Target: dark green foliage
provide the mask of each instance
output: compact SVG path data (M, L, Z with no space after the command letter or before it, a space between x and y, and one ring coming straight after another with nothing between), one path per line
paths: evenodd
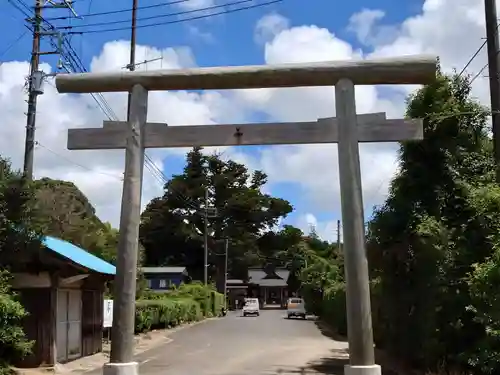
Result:
M3 268L12 265L12 260L18 258L15 254L21 251L34 252L38 250L40 246L39 242L41 225L37 218L32 202L34 194L33 186L25 182L19 173L12 171L9 162L4 159L0 159L0 259ZM0 270L0 373L9 373L8 365L14 360L24 356L29 353L32 343L26 340L22 328L22 320L26 313L9 286L9 276L7 270Z
M16 298L15 294L10 290L9 281L9 274L5 271L0 271L0 374L9 374L9 363L17 358L21 358L30 353L33 342L26 340L22 327L22 320L27 314L20 302Z
M415 367L426 369L444 365L448 368L457 368L480 373L494 373L500 371L498 356L500 341L494 327L498 327L497 313L493 307L498 291L487 295L486 290L497 291L493 283L499 271L497 259L500 197L497 185L493 181L494 164L491 155L491 142L487 133L486 111L470 98L470 87L466 79L439 75L436 83L423 88L410 98L407 113L409 117L424 119L424 141L403 143L400 152L400 172L392 182L389 196L384 204L377 209L369 226L368 247L373 285L374 331L377 344L393 356Z
M197 321L207 317L220 316L224 301L224 296L216 292L212 287L203 285L199 283L183 284L178 288L175 288L166 293L144 292L143 299L136 302L136 332L144 332L152 329L169 328L185 323Z
M44 224L44 234L63 239L76 245L113 264L116 260L116 251L118 244L118 230L114 229L109 223L103 223L96 215L94 208L83 193L71 182L43 178L33 183L36 191L35 207L38 215Z
M260 266L262 262L261 252L264 257L275 252L258 245L262 232L276 224L279 218L284 217L292 211L292 207L287 201L264 194L261 190L268 177L258 170L250 174L245 166L230 160L225 161L218 155L204 155L201 148L196 148L187 154L186 165L182 174L174 176L165 186L164 196L152 200L143 213L141 222L140 239L145 249L145 262L149 265L180 265L188 267L189 272L193 279L201 280L203 276L203 237L198 233L203 233L204 228L203 215L197 208L204 207L205 189L209 191L209 204L217 208L218 216L210 219L210 231L214 233L209 242L210 249L209 262L212 266L209 271L212 279L220 279L223 275L224 256L218 255L224 253L224 237L231 238L228 267L231 277L246 279L248 266Z

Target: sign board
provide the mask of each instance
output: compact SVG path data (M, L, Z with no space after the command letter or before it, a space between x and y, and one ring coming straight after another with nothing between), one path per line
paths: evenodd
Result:
M108 328L112 327L113 319L113 300L109 299L105 299L104 301L103 312L103 328Z

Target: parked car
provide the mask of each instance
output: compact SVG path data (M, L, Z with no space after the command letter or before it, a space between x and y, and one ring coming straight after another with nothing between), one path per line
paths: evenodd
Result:
M305 303L303 299L294 297L295 298L292 298L288 299L287 306L287 317L289 320L292 316L295 317L300 317L304 319L306 319L306 315L307 315L305 307Z
M242 310L243 310L243 316L252 315L254 315L259 316L260 314L259 300L256 298L247 298L246 300L245 298L245 303Z

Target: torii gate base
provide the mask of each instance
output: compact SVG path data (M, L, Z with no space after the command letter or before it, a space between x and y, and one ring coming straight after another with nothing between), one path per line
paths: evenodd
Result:
M68 149L126 148L126 159L117 265L113 335L110 363L103 367L104 375L137 375L139 366L133 361L136 269L142 173L144 149L148 147L215 145L310 143L338 142L340 180L347 297L347 311L350 364L345 367L345 375L381 375L381 367L375 364L371 316L368 268L365 247L364 220L358 142L381 142L423 138L421 121L387 120L378 114L356 116L354 84L425 84L435 79L437 59L433 57L409 57L398 59L352 62L330 62L310 64L289 64L278 66L234 67L162 71L58 75L55 80L59 92L89 93L93 92L132 91L130 120L125 130L115 123L107 123L103 129L77 129L69 131ZM207 132L205 127L192 127L158 128L157 124L146 124L148 90L219 89L309 86L326 86L335 85L337 119L329 119L311 126L298 123L272 125L267 133L264 126L257 128L241 126L234 132L231 127L215 126L216 132ZM167 138L177 133L178 139ZM372 130L368 125L370 121L374 125Z

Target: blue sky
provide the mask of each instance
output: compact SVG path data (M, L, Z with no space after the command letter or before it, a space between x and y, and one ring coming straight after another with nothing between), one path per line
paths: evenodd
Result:
M138 29L138 44L155 46L160 49L177 46L190 46L198 66L240 65L265 64L262 47L254 41L254 29L258 20L271 12L276 12L290 20L290 26L307 25L313 24L327 29L338 37L361 49L365 52L371 52L357 41L354 34L347 29L348 19L354 14L365 8L385 10L384 24L398 24L410 16L421 12L423 0L407 0L403 1L385 0L352 0L348 1L330 0L283 0L282 2L263 7L200 20ZM71 43L88 68L92 57L99 54L104 44L111 40L129 39L129 29L105 33L96 33L72 36ZM0 12L3 16L0 31L3 36L0 41L0 54L26 30L22 25L20 12L4 0L0 5ZM272 194L289 200L297 210L287 221L293 224L298 216L311 211L307 201L302 198L304 192L302 188L292 183L279 183L271 186ZM79 14L96 13L119 9L131 8L131 0L100 1L96 0L75 0L75 8ZM0 61L28 61L31 44L29 32L4 55L0 55ZM72 20L71 24L110 22L130 19L130 12L103 16L89 16L80 21ZM139 18L180 11L179 4L148 9L141 9L138 14ZM181 170L184 164L182 158L173 156L166 159L164 174L168 176ZM313 213L319 221L337 220L341 212L323 211L317 208ZM68 12L51 10L44 13L45 18L68 15ZM139 0L139 7L166 2L163 0ZM65 26L69 25L69 20L51 20L54 25ZM166 21L166 18L140 22L138 25ZM54 64L55 58L44 56L41 60ZM137 56L137 61L154 58L156 56ZM128 26L127 23L110 25L109 28ZM250 154L257 152L258 148L244 150ZM172 20L180 19L178 15L167 19ZM86 29L75 28L67 31L78 31ZM227 0L223 3L230 3L238 0ZM192 17L199 14L191 14L184 17ZM108 27L99 25L100 30ZM45 44L43 49L47 50L49 46ZM257 0L262 3L268 0Z

